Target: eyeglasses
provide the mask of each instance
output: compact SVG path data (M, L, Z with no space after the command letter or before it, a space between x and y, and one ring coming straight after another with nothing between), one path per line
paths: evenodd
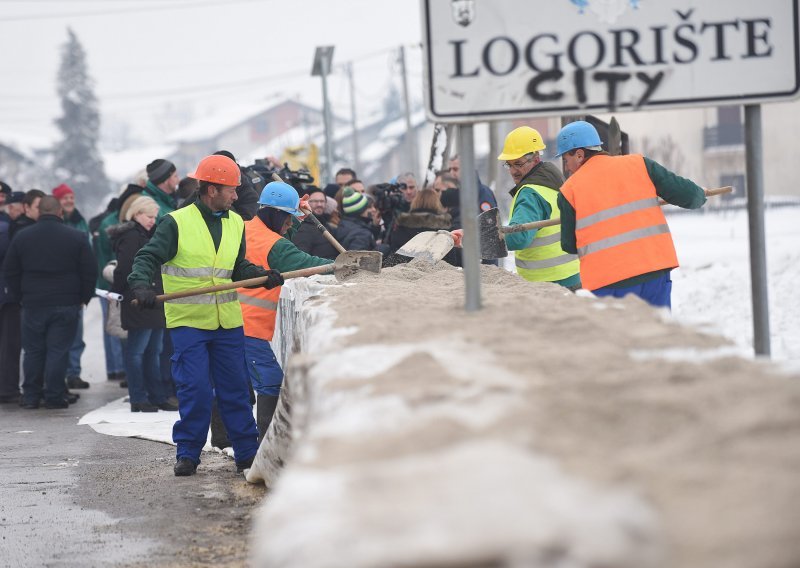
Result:
M319 200L313 199L315 200L308 200L308 203L311 204L325 204L326 202L326 200Z
M506 169L519 169L531 162L534 158L532 157L522 162L503 162L503 167Z

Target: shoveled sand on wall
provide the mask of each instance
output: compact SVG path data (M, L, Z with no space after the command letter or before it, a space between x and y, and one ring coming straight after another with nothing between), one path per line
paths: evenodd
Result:
M482 267L483 309L473 314L463 311L463 274L447 265L412 263L354 279L353 285L325 287L319 307L335 311L334 339L292 359L287 372L292 394L292 431L271 432L272 442L291 443L284 467L255 525L253 543L256 565L309 566L534 566L793 567L800 563L800 382L765 365L729 356L724 339L681 327L637 299L601 300L576 296L554 285L536 285L489 265Z

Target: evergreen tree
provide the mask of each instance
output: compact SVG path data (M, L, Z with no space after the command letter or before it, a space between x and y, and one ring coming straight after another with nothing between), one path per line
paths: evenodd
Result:
M92 207L106 197L111 188L97 146L100 136L100 121L97 100L93 91L93 82L88 73L85 52L74 32L68 28L68 39L62 48L62 57L58 75L58 85L57 89L61 102L63 115L55 121L62 133L63 139L54 147L54 167L56 176L75 190L77 200Z

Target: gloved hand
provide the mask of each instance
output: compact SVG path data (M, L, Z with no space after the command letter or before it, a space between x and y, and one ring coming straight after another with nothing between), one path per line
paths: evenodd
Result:
M151 309L155 307L157 295L155 291L149 288L137 288L132 290L132 292L136 301L139 309Z
M285 282L280 272L276 270L268 270L265 275L268 278L262 286L267 289L272 289L276 287L280 286Z
M307 194L301 197L298 205L298 209L304 214L298 218L302 221L307 217L306 212L312 211L308 201L311 195Z
M449 232L453 238L454 242L454 246L458 248L462 247L463 229L457 229Z

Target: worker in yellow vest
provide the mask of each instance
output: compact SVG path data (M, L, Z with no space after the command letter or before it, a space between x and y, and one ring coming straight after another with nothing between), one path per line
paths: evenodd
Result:
M506 137L503 150L498 158L508 170L515 184L510 191L512 198L509 225L513 226L531 222L558 218L560 213L557 204L559 190L564 181L561 171L552 164L541 160L540 152L546 148L539 131L527 126L522 126L511 131ZM561 247L560 236L560 225L505 234L507 249L515 251L516 271L526 280L538 282L553 282L573 290L580 288L580 268L577 255L564 252Z
M293 221L304 217L303 208L298 193L291 185L281 182L271 182L262 190L259 201L260 208L253 219L246 222L247 260L269 269L277 269L280 273L333 263L332 260L310 255L300 250L286 237L300 226ZM257 397L256 417L260 441L266 432L276 408L283 379L283 372L270 346L274 333L281 287L266 290L262 288L242 288L238 289L244 322L245 348L249 375Z
M240 472L251 466L258 448L258 432L251 408L244 348L243 318L237 292L232 290L165 301L166 324L173 342L172 371L177 390L180 418L173 427L173 440L177 446L176 476L187 476L195 473L209 430L212 401L215 397L232 444L237 468ZM136 255L128 282L140 308L154 307L156 294L152 284L154 275L160 268L164 290L167 294L200 287L217 285L266 275L265 289L274 289L284 282L279 272L265 269L247 260L243 219L231 207L236 198L236 188L240 183L240 170L234 161L225 156L214 155L204 158L190 176L199 181L198 198L193 204L168 214L159 223L153 237Z

